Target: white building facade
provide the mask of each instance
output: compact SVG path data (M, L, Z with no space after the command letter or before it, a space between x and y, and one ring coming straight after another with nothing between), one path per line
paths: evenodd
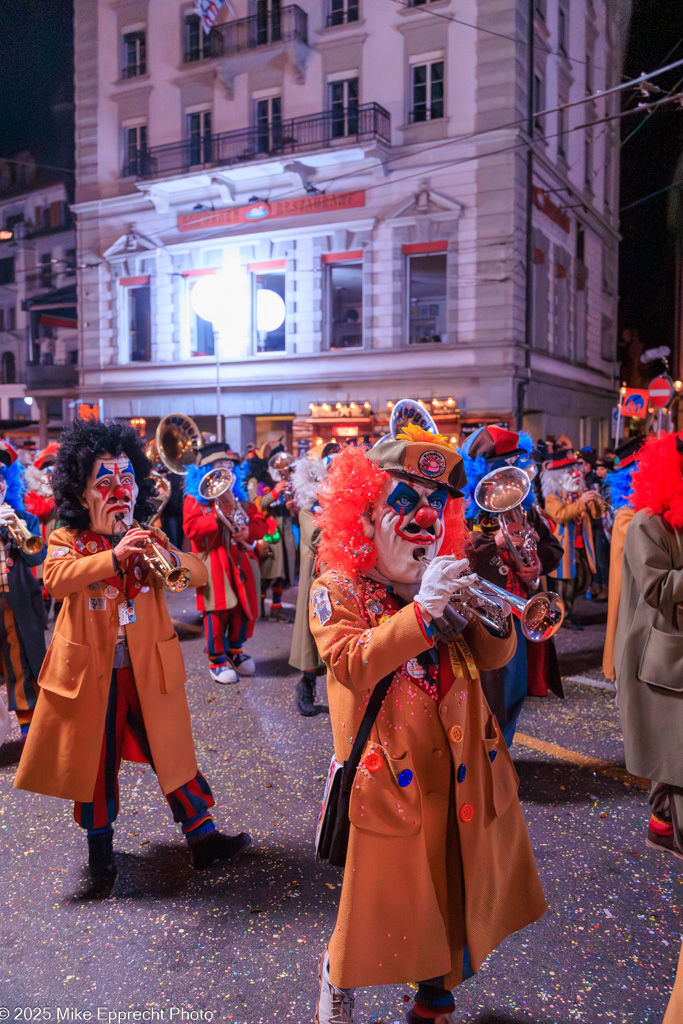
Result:
M75 0L76 134L76 196L81 398L112 418L145 418L150 432L159 418L172 410L190 414L204 430L215 424L218 405L228 441L238 448L282 435L302 448L319 437L383 433L392 402L408 395L430 406L443 431L458 438L483 421L524 425L537 436L568 431L577 443L607 444L616 384L618 122L602 121L619 107L616 96L556 109L619 83L628 7L597 0L303 0L296 6L272 0L234 0L221 8L215 30L205 36L190 3L176 0ZM189 299L193 288L206 276L217 276L224 296L215 328L198 318ZM531 180L527 177L529 85L537 111L555 111L535 118ZM534 40L529 46L528 13L534 7Z
M32 436L41 447L47 442L49 426L57 432L71 416L69 402L76 398L79 346L76 315L76 241L65 184L37 168L31 154L23 153L10 160L0 160L0 419L13 425L4 429L12 439Z

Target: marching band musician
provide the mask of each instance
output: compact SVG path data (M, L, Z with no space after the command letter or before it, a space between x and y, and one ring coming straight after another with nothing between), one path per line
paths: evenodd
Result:
M75 801L74 818L88 833L90 875L96 884L114 882L113 824L119 810L118 775L121 758L149 763L189 846L191 863L198 870L238 853L251 843L246 832L232 837L216 831L210 811L214 801L209 785L197 768L186 694L183 656L166 607L161 582L145 558L154 552L150 540L170 552L174 561L188 570L191 585L202 586L207 574L199 559L169 547L164 533L132 526L136 514L143 521L151 512L151 467L135 431L127 426L77 420L64 432L53 475L58 514L66 525L51 534L44 576L49 591L64 603L39 680L41 688L31 730L18 769L15 787Z
M18 453L8 442L0 441L0 652L8 697L8 708L16 714L20 726L22 740L26 740L38 697L38 679L46 650L45 643L46 615L40 585L31 570L44 562L45 546L38 543L40 528L37 518L27 511L24 503L25 471L18 459ZM27 534L32 535L34 542L21 544L22 537L15 527L20 522Z
M354 987L417 982L419 987L407 1017L408 1024L452 1022L453 988L472 975L503 938L543 915L545 904L517 793L517 779L506 747L481 691L478 670L506 663L514 652L516 637L501 607L502 631L489 630L478 617L470 622L449 605L469 564L462 556L466 534L461 498L465 477L461 457L446 438L410 423L394 438L371 448L349 447L334 458L321 495L321 561L326 570L311 585L310 624L327 671L327 684L336 760L341 765L350 754L372 693L379 682L390 685L371 728L350 793L350 830L337 923L319 966L320 990L315 1024L353 1024Z
M196 465L189 467L185 482L186 495L184 501L183 528L192 545L192 551L207 565L208 582L197 590L197 609L203 613L211 679L220 684L236 683L239 676L254 676L255 662L242 648L252 635L259 608L259 589L257 585L253 554L250 545L264 537L267 529L266 521L253 503L249 503L238 476L240 458L226 443L213 442L199 448ZM236 475L234 485L213 501L201 496L200 483L209 473L218 469L227 469ZM248 523L243 526L231 522L237 502Z
M278 539L269 540L267 553L261 564L262 584L262 602L264 602L268 586L273 590L269 621L289 621L282 608L282 592L295 582L296 554L297 549L293 526L298 510L290 480L293 457L280 445L272 453L268 462L268 471L274 486L260 497L260 507L265 516L272 517L277 525Z
M481 529L472 530L467 555L474 572L481 577L526 599L538 589L537 579L557 568L562 556L562 548L535 506L535 493L530 489L522 504L526 525L516 519L508 519L508 535L518 551L524 551L528 531L533 531L534 542L529 553L528 565L519 565L509 548L497 517L488 517L495 521L489 526L484 518L486 513L480 514ZM482 687L491 710L496 716L506 743L512 745L517 721L528 693L545 697L549 687L561 698L563 693L558 663L553 638L535 644L525 639L518 619L513 619L517 635L517 650L506 666L481 673ZM528 471L533 466L533 441L529 435L492 425L477 429L462 445L468 492L472 495L482 477L493 470L509 465ZM466 514L472 519L478 510L471 496Z

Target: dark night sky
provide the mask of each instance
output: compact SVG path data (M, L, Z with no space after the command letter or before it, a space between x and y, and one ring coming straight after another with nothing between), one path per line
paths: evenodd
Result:
M73 99L73 33L71 0L0 0L0 156L7 157L23 149L29 149L40 163L73 166L73 145L69 130L64 131L65 113L57 118L51 108L56 101Z
M621 229L622 235L620 274L621 328L636 327L645 348L666 344L672 345L674 304L673 241L667 230L667 210L671 193L664 193L622 213ZM656 111L622 148L621 185L621 208L670 184L683 146L683 109L673 104ZM624 72L628 78L683 58L683 5L680 0L635 0ZM683 88L683 66L655 80L661 88L668 90ZM643 118L636 115L622 120L622 140L630 133ZM624 105L633 105L630 97Z

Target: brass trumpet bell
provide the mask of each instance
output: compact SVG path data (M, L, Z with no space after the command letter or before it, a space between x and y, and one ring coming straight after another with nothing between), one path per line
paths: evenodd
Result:
M476 504L486 512L497 514L509 512L524 501L531 489L531 480L529 475L526 471L514 466L506 466L494 470L488 473L480 480L475 489L474 498Z
M164 589L174 593L181 592L189 586L191 578L191 571L186 567L173 565L160 547L152 542L150 542L153 549L154 555L144 555L143 557L150 569L162 582ZM133 520L130 528L141 528L139 523Z
M195 464L197 453L202 444L202 435L196 424L190 417L183 414L169 414L160 421L156 433L155 440L159 458L164 465L173 473L179 475L187 475L188 467Z
M11 522L5 525L7 532L16 545L27 555L32 555L37 554L45 547L45 542L41 536L32 534L21 520L15 510L7 503L3 503L3 507L9 508L12 512L13 516Z

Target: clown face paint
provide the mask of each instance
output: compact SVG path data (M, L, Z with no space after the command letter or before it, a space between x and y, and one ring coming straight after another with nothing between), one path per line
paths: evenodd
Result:
M96 459L89 477L82 500L90 515L90 527L94 532L106 535L121 534L132 524L134 507L138 494L138 488L130 461L124 453L116 458L106 453Z
M561 479L560 484L560 492L566 494L574 494L579 493L585 490L584 474L578 463L566 469Z
M7 485L5 477L3 472L0 472L0 504L4 503L7 490Z
M366 523L365 533L373 540L377 553L377 569L387 580L398 583L414 584L419 582L426 566L418 558L423 555L430 560L438 554L443 541L443 513L449 494L445 488L436 488L413 481L408 482L392 475L385 483L376 506Z

